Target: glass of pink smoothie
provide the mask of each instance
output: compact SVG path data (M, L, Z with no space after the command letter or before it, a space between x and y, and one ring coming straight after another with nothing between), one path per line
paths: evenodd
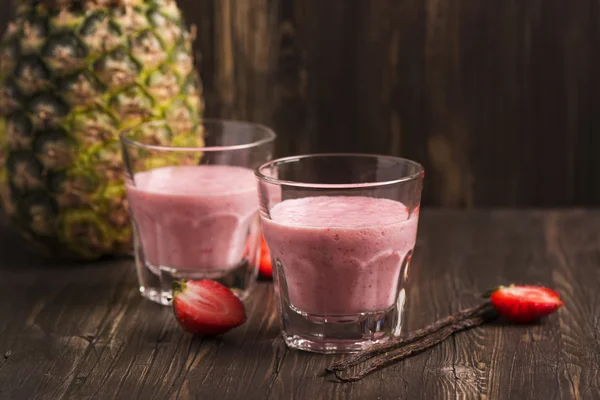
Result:
M274 268L275 288L284 339L289 347L323 353L354 352L399 335L402 327L408 272L415 245L424 171L421 165L409 160L387 156L348 154L324 154L290 157L268 162L257 169L256 173L259 183L260 212L265 239L271 252Z
M275 133L261 125L231 121L205 120L196 134L174 135L163 120L135 126L121 134L125 171L125 184L134 233L136 265L141 295L149 299L165 305L171 302L171 286L174 280L187 279L214 279L229 287L241 298L245 298L256 280L260 255L260 223L258 215L257 187L253 169L271 159Z

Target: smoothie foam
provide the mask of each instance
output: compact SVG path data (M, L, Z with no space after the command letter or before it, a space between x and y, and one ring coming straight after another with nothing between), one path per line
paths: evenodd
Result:
M270 211L271 219L263 218L263 231L273 257L281 263L286 279L290 303L293 307L302 312L315 315L351 315L367 312L378 312L390 308L396 300L399 288L400 275L404 259L414 247L416 238L418 215L410 215L404 204L393 200L367 197L320 196L286 200L274 206Z

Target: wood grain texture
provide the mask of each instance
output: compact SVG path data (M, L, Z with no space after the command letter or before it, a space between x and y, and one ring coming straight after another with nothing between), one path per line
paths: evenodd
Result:
M600 4L595 0L491 0L487 1L395 0L177 0L188 22L198 29L195 49L205 88L208 116L252 120L272 126L279 135L277 144L279 156L313 152L343 151L393 154L421 161L427 170L423 203L455 207L494 206L555 206L600 204L600 158L595 155L600 147L600 40ZM4 31L9 12L0 13L0 32Z
M428 172L424 194L425 204L465 207L478 206L555 206L600 204L600 158L594 156L600 146L598 112L600 108L600 7L597 1L519 0L476 1L362 0L202 0L197 2L179 0L190 21L212 29L196 44L203 57L203 77L207 87L208 115L254 120L273 126L279 135L278 151L281 156L310 152L343 151L384 153L408 157L422 162Z
M269 283L261 283L248 305L249 322L217 340L197 340L179 330L170 310L144 300L138 295L133 264L130 260L111 260L87 265L67 265L45 262L24 251L24 244L9 233L3 220L0 226L0 399L324 399L596 399L600 397L600 296L597 291L600 238L600 211L451 211L424 209L409 280L406 327L411 330L421 327L460 308L479 303L479 294L496 284L513 282L546 284L561 291L566 307L540 324L511 327L500 322L457 335L433 349L377 372L353 384L336 383L321 371L338 356L323 356L288 350L278 335L279 323L274 311L274 297Z

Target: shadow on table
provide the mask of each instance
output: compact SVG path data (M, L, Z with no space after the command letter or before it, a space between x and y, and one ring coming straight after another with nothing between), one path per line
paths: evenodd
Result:
M524 327L539 326L544 325L548 318L544 318L530 323L522 324L517 324L509 321L502 317L500 317L492 321L485 324L486 327L495 327L505 329L523 329Z
M26 240L15 230L9 227L9 223L6 218L0 213L0 270L25 270L49 268L75 268L80 269L90 265L97 265L105 261L124 260L132 260L132 257L125 256L113 257L106 257L102 259L94 261L77 261L65 259L57 259L48 257L41 254L37 251L33 245Z

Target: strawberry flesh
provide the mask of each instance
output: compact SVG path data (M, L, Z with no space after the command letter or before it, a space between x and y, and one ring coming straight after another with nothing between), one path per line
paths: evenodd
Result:
M537 286L523 286L511 285L507 287L501 286L492 293L490 297L491 302L500 314L505 318L516 323L530 323L548 315L554 312L564 304L558 293L548 288Z
M176 318L184 330L195 335L206 336L212 336L225 333L234 328L244 323L247 319L244 305L234 293L226 287L215 281L209 280L200 280L196 281L181 281L173 283L173 307Z
M261 239L261 254L259 266L259 271L261 275L269 279L273 277L273 273L272 262L270 252L266 243L266 242L263 236Z

